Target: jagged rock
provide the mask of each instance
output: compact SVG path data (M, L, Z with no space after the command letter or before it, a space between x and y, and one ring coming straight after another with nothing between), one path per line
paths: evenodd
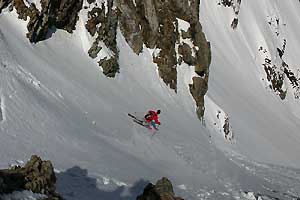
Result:
M108 59L106 58L99 60L99 65L102 66L103 71L104 75L106 75L108 77L114 77L116 73L116 66L118 66L118 61L116 59L112 58Z
M208 69L211 61L210 44L207 42L200 23L199 20L199 8L200 0L165 0L167 1L151 0L148 1L138 0L133 1L117 0L117 7L119 11L119 18L121 30L126 40L134 51L134 52L138 53L141 51L143 42L148 48L155 49L153 48L159 49L159 53L153 56L153 61L157 64L160 77L163 79L166 84L176 91L177 89L177 65L183 61L189 65L194 65L196 73L208 75ZM189 30L179 30L179 19L191 24ZM185 39L190 40L194 47L191 47L180 40ZM176 50L176 44L178 44L178 56ZM196 98L201 99L201 97L197 97Z
M119 71L119 63L118 65L119 52L117 48L116 37L117 33L118 19L117 10L113 6L113 0L107 0L107 11L104 3L101 4L100 7L96 6L92 10L88 12L88 20L85 26L90 34L93 36L96 36L96 38L88 52L91 58L97 58L98 54L102 49L107 48L109 52L105 51L108 55L101 58L98 62L99 66L101 66L105 75L109 77L114 77ZM101 45L104 43L105 47Z
M95 58L96 58L98 54L101 50L102 48L99 43L99 40L96 39L89 50L88 51L89 56L94 59Z
M41 0L41 4L42 10L40 11L36 8L35 4L31 3L29 7L26 6L23 0L14 0L13 5L16 9L19 18L27 21L27 17L30 17L27 27L28 31L27 36L31 42L35 43L36 42L46 39L49 29L52 27L63 29L71 33L75 28L76 23L78 19L78 12L82 9L83 0L73 1L75 0L65 0L61 1L57 0Z
M57 0L53 2L55 2L54 11L52 15L53 20L53 24L56 28L63 29L70 33L72 33L75 28L76 22L77 22L79 18L78 14L81 9L83 4L83 0ZM51 3L51 1L47 0L47 2Z
M235 29L236 29L236 28L238 24L238 16L240 9L241 4L241 0L220 0L222 1L218 4L222 5L221 4L225 7L232 7L235 17L232 22L231 25L232 28Z
M238 24L238 18L234 18L232 22L231 27L234 29L236 29Z
M21 19L25 20L26 21L28 16L29 16L31 12L29 8L27 7L23 1L24 0L14 0L12 3L12 4L15 8L18 15L18 18Z
M89 56L98 60L99 65L103 68L103 73L109 77L114 77L119 71L119 66L118 62L119 56L116 39L118 23L120 29L129 45L135 53L139 54L142 51L144 43L148 48L154 49L158 49L157 53L153 56L153 60L158 66L159 75L164 81L164 82L177 92L177 65L183 61L187 64L195 66L195 72L201 76L207 77L204 81L208 82L208 69L211 61L210 44L207 42L199 20L199 10L200 0L167 0L163 1L157 0L107 0L102 2L98 5L94 0L88 0L89 5L85 8L91 9L88 13L88 19L85 26L88 31L95 39L91 47L88 52ZM28 7L23 0L14 0L13 4L17 11L19 18L26 20L29 16L30 20L27 26L28 31L27 36L31 42L37 42L46 39L50 28L57 28L72 32L78 19L78 13L81 9L83 4L83 0L41 0L41 8L40 12L33 3ZM190 27L186 30L180 30L180 21L185 21ZM9 0L0 0L2 8ZM195 97L196 92L193 96L197 102L204 97ZM183 40L189 40L188 44ZM202 86L193 86L198 88Z
M179 44L178 51L180 55L181 53L184 62L188 64L189 65L195 65L196 63L195 57L192 56L192 50L190 46L188 44L184 43L180 45Z
M174 196L174 192L172 184L170 180L169 180L165 177L163 177L163 178L157 181L155 187L155 189L160 195L167 194L171 196Z
M183 200L183 199L179 197L175 197L172 184L167 178L163 177L163 178L157 181L156 185L154 185L151 183L148 184L145 188L142 194L137 197L136 200Z
M89 33L93 36L94 36L97 30L97 25L102 22L103 24L105 16L103 11L104 9L103 5L102 4L102 8L95 7L90 11L88 13L88 20L85 26Z
M190 91L196 102L197 108L197 115L201 120L204 115L204 109L205 111L204 104L204 95L206 94L208 87L207 82L208 81L204 79L206 78L198 77L193 77L193 84L191 84L189 85L190 89Z
M233 0L222 0L221 2L224 6L228 6L229 7L233 5Z
M205 35L202 30L202 27L200 23L195 23L197 24L191 24L191 26L192 38L194 42L199 49L196 53L196 56L197 60L195 66L195 71L197 72L206 71L207 75L208 74L208 70L211 62L211 49L210 44L211 43L207 42Z
M0 193L10 193L17 190L30 190L35 193L38 193L47 195L48 199L58 199L56 200L62 199L55 191L55 185L56 179L53 167L50 161L42 161L39 157L34 155L31 158L24 167L14 167L10 169L0 170Z
M30 41L34 43L45 39L48 32L49 26L49 17L46 13L45 15L43 8L42 10L42 13L40 13L33 3L30 7L29 9L30 11L29 15L30 19L27 26L28 31L29 31L26 35ZM43 1L42 4L43 6Z
M144 189L143 194L138 196L136 199L137 200L160 200L160 196L159 195L155 189L155 185L154 185L151 183L149 183Z
M139 24L140 24L140 20L138 17L137 10L136 12L135 6L132 1L118 0L117 1L119 10L122 14L119 17L120 24L120 28L129 45L137 55L138 54L142 51L143 46L143 42L142 33ZM128 3L126 5L125 1L126 2Z
M0 14L2 11L2 9L6 8L12 1L13 0L0 0Z

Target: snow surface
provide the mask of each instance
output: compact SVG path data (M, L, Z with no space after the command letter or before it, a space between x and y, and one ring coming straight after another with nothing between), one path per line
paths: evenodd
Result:
M0 195L0 199L3 200L38 200L46 197L45 195L39 194L35 194L30 191L16 191L10 194L4 195Z
M217 4L217 0L213 1L203 1L201 4L200 21L202 22L203 28L212 47L212 62L210 70L209 88L207 96L227 113L230 119L230 122L234 130L237 142L236 147L238 152L248 156L259 161L300 168L300 136L299 131L300 123L299 119L300 115L299 99L294 99L292 87L288 89L287 99L283 101L268 88L262 79L266 79L262 64L265 57L258 50L260 46L266 48L270 58L274 60L279 57L276 48L282 46L282 40L284 37L287 41L286 51L284 55L287 63L296 71L299 69L299 58L298 54L300 43L299 37L295 34L300 31L300 21L294 19L299 19L300 15L297 11L300 9L300 3L297 1L273 1L269 0L259 1L242 1L239 16L239 23L237 29L233 30L230 26L232 18L231 11ZM268 23L268 16L275 16L280 17L280 37L277 37ZM211 116L210 112L216 112L211 110L206 113Z
M235 31L231 29L232 12L218 4L218 0L201 1L200 21L212 47L212 64L210 70L209 90L206 99L206 115L202 124L197 118L195 112L195 103L190 94L188 85L195 74L192 67L185 65L178 67L178 92L169 89L157 75L157 68L152 59L153 51L145 48L139 56L133 53L120 32L118 34L118 46L120 50L120 72L115 79L106 78L97 64L87 56L86 49L90 41L82 27L85 19L78 23L78 30L72 35L58 29L49 40L31 45L25 36L27 23L17 19L16 13L1 13L0 18L0 114L0 167L4 168L18 161L26 161L33 153L52 161L56 169L58 179L57 190L68 200L120 199L124 200L135 199L149 181L154 182L163 176L170 178L174 185L175 193L186 199L252 199L255 195L285 199L295 199L300 196L300 165L299 102L290 96L284 101L267 88L261 79L265 76L261 64L262 59L258 50L261 45L267 48L270 55L275 57L277 44L267 23L267 15L280 15L289 28L282 30L288 42L285 58L289 64L296 67L299 62L297 54L300 44L297 34L299 30L299 1L250 0L242 2L239 15L239 25ZM128 117L126 113L137 113L142 116L147 109L162 109L160 120L162 124L159 131L154 135L143 127L136 124ZM232 141L225 140L222 129L227 114L234 136Z

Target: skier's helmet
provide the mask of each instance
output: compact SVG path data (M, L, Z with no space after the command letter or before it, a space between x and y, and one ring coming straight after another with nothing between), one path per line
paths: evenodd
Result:
M162 112L159 110L158 109L156 113L159 114Z

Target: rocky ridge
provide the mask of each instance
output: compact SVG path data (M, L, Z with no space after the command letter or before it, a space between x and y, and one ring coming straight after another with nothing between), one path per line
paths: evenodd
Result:
M72 0L40 0L41 8L37 10L37 6L33 2L29 5L22 0L0 0L0 13L3 8L9 6L17 11L19 18L25 20L29 17L29 21L27 27L28 31L27 36L31 42L35 43L48 38L50 33L55 31L55 29L62 29L71 33L76 27L76 23L79 17L79 13L86 15L85 26L87 31L92 39L91 47L87 50L90 57L97 60L98 64L102 67L104 74L108 77L114 77L119 71L119 65L118 61L119 55L116 38L118 26L129 45L136 54L140 53L146 48L153 50L153 62L157 64L159 75L169 87L177 91L177 69L178 65L187 64L183 67L193 66L197 75L193 79L193 83L189 85L191 94L195 100L197 107L197 113L200 118L204 115L204 96L208 88L209 67L211 60L210 44L206 39L199 21L199 12L200 0L169 0L165 1L153 0L146 1L138 0L80 0L76 1Z
M199 0L191 0L181 1L173 0L161 2L156 0L144 1L139 0L133 1L132 0L126 1L122 0L110 1L103 1L91 0L84 3L87 10L88 19L86 23L86 27L91 37L95 38L93 43L88 52L92 58L97 58L99 64L102 68L105 75L109 77L114 77L119 71L117 42L116 41L116 35L118 24L122 33L129 45L136 54L141 53L145 47L153 50L153 60L157 65L160 76L169 87L177 91L177 66L183 63L195 67L195 72L199 75L193 78L193 84L190 85L190 91L196 102L198 117L204 116L204 96L208 88L207 83L208 83L209 67L211 61L210 44L207 42L199 20Z

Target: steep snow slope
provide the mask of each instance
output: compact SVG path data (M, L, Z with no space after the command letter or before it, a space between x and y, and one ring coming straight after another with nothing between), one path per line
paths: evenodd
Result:
M201 14L200 19L208 39L211 43L213 57L210 70L209 89L207 98L211 99L227 113L236 139L236 145L237 151L249 156L253 159L265 162L296 167L300 167L300 143L299 99L295 99L299 89L292 87L289 80L284 80L284 85L287 89L287 96L284 101L270 89L264 69L265 58L271 59L273 63L282 71L281 61L287 63L298 79L299 63L299 53L300 41L298 36L300 24L300 5L299 1L284 1L260 0L242 1L238 17L239 23L235 31L229 26L234 17L233 10L218 4L218 0L211 1L201 1ZM282 48L285 39L286 41L285 51L281 60L277 50ZM210 109L207 113L216 115L217 111Z
M224 44L215 42L220 38L207 25L216 19L203 18L214 53L211 75L210 92L207 99L208 108L205 128L197 119L193 100L189 93L188 88L193 70L183 65L178 68L178 95L168 88L159 78L149 50L145 49L140 56L135 55L127 45L122 35L118 34L118 43L120 50L120 65L121 73L114 79L109 79L102 75L101 70L86 54L84 50L85 41L82 25L78 24L78 31L71 35L58 30L49 40L33 45L29 43L25 37L25 23L18 20L14 13L6 13L0 16L0 93L1 103L0 132L1 136L0 147L0 163L1 167L14 163L13 159L26 160L32 153L53 161L58 173L58 189L66 199L134 199L137 194L141 192L147 181L154 181L162 176L167 176L174 182L176 194L188 199L240 199L243 191L252 191L259 194L288 199L299 196L300 180L299 170L247 161L246 157L238 156L229 149L233 148L239 153L251 155L256 159L273 163L284 158L280 156L268 159L268 151L273 151L272 145L278 142L297 142L291 139L262 140L265 136L258 130L273 131L273 127L285 128L291 121L286 115L282 124L277 122L272 127L258 126L257 133L252 133L252 125L258 116L271 123L280 117L266 109L261 116L260 111L269 106L271 100L284 108L282 101L265 89L259 81L253 85L244 83L249 92L253 87L257 92L249 93L244 91L241 83L227 80L230 75L225 67L230 67L231 54L220 49L232 40L221 40ZM154 135L144 128L132 122L127 116L128 111L140 114L150 108L162 110L160 131ZM223 110L229 115L236 138L230 143L224 141L222 134L213 125L218 110ZM278 152L291 152L287 158L288 164L297 167L297 156L291 147L283 144ZM203 1L202 12L219 8L215 4ZM240 97L232 95L233 90L225 90L230 87L239 92ZM245 108L238 100L248 99ZM240 110L248 108L253 104L247 115ZM218 62L223 64L225 59L224 69L217 66ZM216 123L222 129L222 119ZM252 76L261 75L258 69ZM219 148L226 148L227 153L223 153ZM289 127L292 131L296 131L297 127ZM250 121L239 120L239 116ZM240 55L247 58L247 52ZM232 65L236 69L242 66Z

